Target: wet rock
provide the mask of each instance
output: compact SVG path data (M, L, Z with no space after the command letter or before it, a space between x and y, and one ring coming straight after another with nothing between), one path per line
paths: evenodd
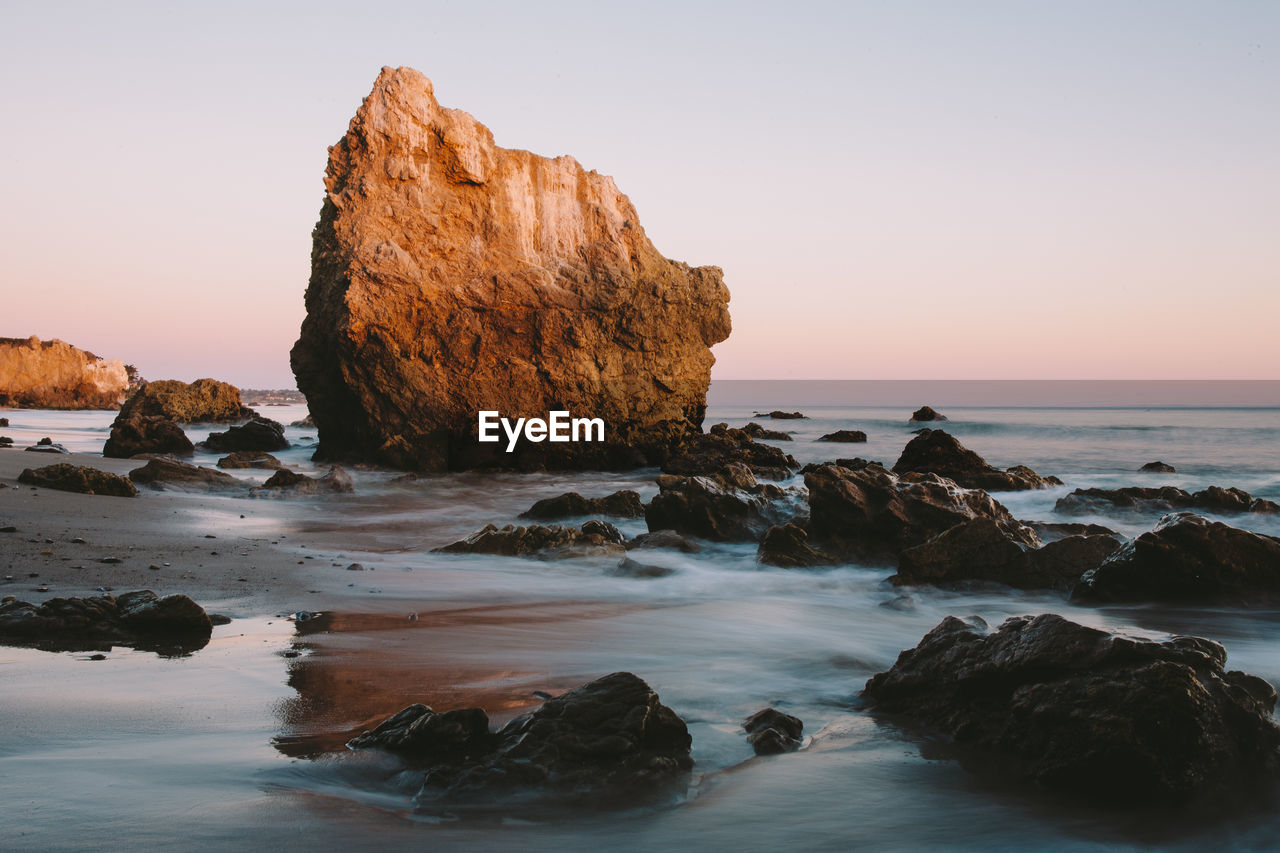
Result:
M750 469L756 477L777 480L787 479L799 467L794 458L775 446L755 442L753 438L741 430L727 429L714 433L692 435L686 439L678 451L662 465L663 473L686 476L713 475L732 463L741 463Z
M40 605L14 600L0 605L0 640L54 650L91 650L117 644L146 648L164 652L192 651L206 644L213 629L206 612L185 595L157 596L153 591L144 590L122 594L117 598L109 594L85 598L53 598Z
M780 410L774 410L766 414L771 419L807 419L807 416L798 411L788 412ZM761 413L755 413L755 417L762 417L766 415Z
M984 491L960 488L956 483L933 474L908 473L900 477L877 465L869 465L857 471L826 463L804 475L809 492L810 514L809 535L825 550L836 555L893 566L904 549L921 544L956 525L974 518L983 517L997 521L1014 522L1008 510Z
M749 468L742 464L736 463L726 466L713 477L664 475L658 478L659 492L646 507L645 518L650 531L667 529L716 541L755 541L771 526L781 520L787 509L775 503L786 494L775 485L758 485Z
M177 456L190 456L194 454L194 446L180 426L174 421L160 415L143 415L133 414L126 416L122 414L116 418L111 427L110 435L103 448L103 456L110 458L130 458L140 454L171 454Z
M0 448L9 448L13 447L14 443L11 437L4 436L0 436Z
M131 497L136 495L137 491L130 479L125 477L86 466L79 466L68 463L62 463L34 469L24 469L18 477L18 482L28 485L86 494Z
M609 574L618 577L628 577L638 579L652 579L670 576L675 573L675 570L667 567L641 563L627 556Z
M858 430L839 430L822 436L817 440L827 442L854 443L863 443L867 441L867 436L865 432Z
M872 465L880 467L885 467L882 462L869 460L859 457L852 458L838 458L832 461L812 463L808 463L801 469L800 474L806 474L828 465L833 465L851 470L860 470Z
M239 389L227 383L205 378L189 383L173 380L160 380L143 383L129 398L121 409L117 422L136 416L154 416L182 423L220 423L237 421L254 416L255 412L243 405Z
M755 422L750 422L740 429L742 432L756 440L792 441L792 437L788 434L780 431L767 429ZM711 431L713 433L717 431L714 426ZM724 427L727 425L719 425L718 426Z
M313 416L309 414L302 419L291 422L288 426L302 428L314 428L316 425Z
M1163 517L1156 527L1124 545L1102 564L1084 575L1074 592L1073 600L1092 602L1179 602L1199 604L1274 605L1280 602L1280 539L1232 527L1191 513L1179 513Z
M354 748L380 748L396 751L427 771L416 803L421 808L474 806L507 811L530 806L611 806L628 807L664 800L684 792L693 763L690 753L691 738L685 724L643 680L628 672L610 674L548 701L532 713L517 717L497 732L489 734L487 716L480 708L439 714L424 706L412 706L349 744Z
M10 425L9 419L6 417L0 417L0 427L9 427Z
M1057 501L1054 508L1055 512L1067 514L1093 514L1118 508L1142 512L1165 512L1178 509L1198 509L1224 513L1245 513L1280 514L1280 506L1269 500L1254 497L1240 489L1214 486L1192 493L1173 486L1158 487L1126 487L1115 489L1088 488L1075 490Z
M773 708L767 708L753 714L743 722L742 727L747 733L747 740L757 755L775 755L798 750L802 743L803 722L797 717L778 711Z
M492 554L510 556L536 556L548 559L588 557L625 557L624 536L610 523L593 520L585 523L579 528L554 525L507 526L499 528L491 523L465 539L434 550L441 553Z
M279 498L334 494L345 494L354 492L354 484L350 474L340 466L334 465L321 477L315 478L304 475L286 468L279 469L261 486L250 489L250 496Z
M807 567L828 564L835 561L832 556L815 548L810 544L808 531L798 522L788 522L768 529L760 540L757 557L761 563L787 568Z
M528 510L522 513L518 517L538 520L555 520L582 516L595 515L629 518L644 518L645 510L638 493L631 490L622 490L604 497L587 499L577 492L566 493L556 497L539 500Z
M1056 615L1009 618L994 633L976 616L965 622L950 616L927 634L916 648L901 653L892 668L869 679L862 696L872 710L945 734L961 746L1000 758L1002 769L1049 789L1109 805L1180 805L1195 802L1229 803L1240 797L1254 797L1275 780L1280 768L1280 730L1271 717L1277 692L1266 681L1243 673L1224 671L1225 651L1217 642L1185 636L1158 643L1080 626Z
M227 431L211 433L205 441L201 443L202 448L216 452L247 451L270 451L287 449L290 445L284 435L284 426L273 420L255 416L243 425L230 427Z
M50 438L46 437L39 440L36 445L29 446L24 449L28 452L33 452L57 454L66 454L70 452L64 446L59 443L54 443Z
M673 530L665 529L638 535L627 542L626 546L628 550L659 549L671 549L686 553L698 553L703 549L698 543L690 540Z
M183 490L207 491L214 490L233 490L241 488L242 484L232 476L216 469L195 465L179 460L160 458L150 458L144 466L132 470L129 475L132 482L148 485L151 489L161 490L172 488Z
M947 421L949 419L928 406L924 406L913 412L908 421L915 422Z
M978 454L966 448L954 437L942 430L925 429L907 444L892 470L896 473L933 473L952 480L964 487L989 491L1009 491L1039 489L1062 484L1056 477L1043 478L1026 466L1015 466L1004 472L990 465Z
M1087 523L1029 521L1020 521L1019 523L1032 529L1045 542L1051 542L1071 536L1086 536L1105 535L1115 537L1120 537L1117 532L1103 525Z
M1143 472L1160 473L1176 473L1176 468L1161 461L1154 461L1142 465L1139 470Z
M278 470L284 467L280 460L269 453L258 451L235 451L219 459L216 464L219 469L255 469Z

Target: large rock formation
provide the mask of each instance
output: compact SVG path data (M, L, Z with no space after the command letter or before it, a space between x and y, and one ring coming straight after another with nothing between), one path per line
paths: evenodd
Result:
M204 377L190 383L174 380L158 380L145 383L130 397L121 410L117 422L133 417L145 416L160 417L183 423L213 423L234 422L253 417L256 413L242 403L239 389L228 383Z
M43 341L33 336L27 339L0 338L0 406L69 409L114 409L121 405L129 385L129 370L121 360L106 360L57 339Z
M549 158L496 146L488 129L464 112L439 107L429 80L415 70L384 68L340 143L330 149L325 199L315 232L306 318L292 353L292 367L320 432L317 458L375 462L423 471L498 466L611 467L661 462L672 443L701 426L714 344L729 336L728 293L717 267L694 268L662 257L647 238L631 203L606 176L584 170L572 157ZM505 442L478 443L476 414L491 409L509 418L542 417L555 410L605 421L604 443L521 442L508 454Z

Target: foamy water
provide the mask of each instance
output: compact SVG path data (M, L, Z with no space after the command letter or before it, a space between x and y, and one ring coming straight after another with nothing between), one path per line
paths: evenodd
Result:
M310 532L324 545L297 551L318 584L348 594L325 631L302 633L268 613L218 628L210 647L180 660L118 650L104 660L1 647L0 789L9 826L3 846L24 849L193 843L296 847L366 846L567 849L1011 849L1273 849L1280 844L1280 819L1266 815L1207 828L1162 817L1105 815L972 776L933 745L853 710L861 685L947 615L980 615L993 625L1010 615L1053 611L1087 623L1152 636L1191 632L1223 641L1234 667L1280 683L1280 613L1156 607L1076 608L1052 594L894 589L885 570L853 566L789 571L756 564L754 545L710 545L696 555L639 550L632 558L674 570L660 579L615 578L594 561L544 561L429 553L487 523L508 524L537 499L572 489L591 496L631 487L651 497L653 470L625 474L441 475L395 484L391 472L357 470L355 496L254 503L253 524L271 533ZM412 814L410 799L420 780L388 757L339 750L346 735L416 700L441 709L480 704L499 720L537 704L533 691L556 692L621 668L641 674L690 725L697 765L690 801L658 811L535 820L454 823ZM997 466L1024 464L1067 481L1066 488L999 496L1019 518L1052 520L1055 499L1075 487L1159 484L1235 486L1280 501L1280 408L946 407L946 428ZM856 455L892 464L916 427L905 420L913 406L857 406L832 398L802 406L808 420L757 422L795 434L783 447L802 462ZM75 450L99 451L113 413L8 412L19 444L47 435ZM816 743L798 754L753 760L738 723L767 704L801 717ZM714 393L707 421L743 425L755 411L798 407L776 397L718 404ZM315 430L288 429L297 447L276 455L307 470ZM1158 514L1094 518L1132 535L1151 525ZM839 428L867 431L867 444L824 444L814 439ZM206 524L237 517L242 498L214 500ZM1276 518L1234 515L1228 522L1280 536ZM1176 475L1138 474L1137 467L1158 458L1179 468ZM298 406L263 411L286 423L305 414ZM644 521L620 521L628 536L644 531ZM250 480L270 472L234 472ZM367 572L345 571L357 559Z

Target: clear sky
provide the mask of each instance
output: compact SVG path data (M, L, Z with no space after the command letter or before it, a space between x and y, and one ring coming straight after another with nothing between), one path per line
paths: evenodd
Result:
M3 0L0 31L0 154L7 174L0 211L0 335L55 337L137 365L148 378L215 376L247 387L292 387L287 354L298 333L326 157L383 65L412 65L433 79L440 103L469 111L492 129L499 145L574 156L587 167L615 176L659 250L671 258L723 267L732 295L733 336L716 348L718 378L1280 378L1280 2L938 2L752 3L666 2L64 3Z

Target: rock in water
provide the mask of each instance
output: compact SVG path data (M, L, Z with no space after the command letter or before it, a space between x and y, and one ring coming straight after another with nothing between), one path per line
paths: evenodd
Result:
M240 392L235 386L206 377L190 383L175 380L159 380L145 383L127 400L116 421L138 416L156 416L182 423L212 423L233 422L254 416L255 412L242 404Z
M1002 471L990 465L977 453L964 447L958 440L943 430L923 429L906 446L892 470L899 475L911 472L936 474L954 481L963 487L991 491L1013 491L1046 488L1053 485L1062 485L1061 480L1052 476L1043 478L1028 467L1019 465Z
M545 158L496 146L488 129L464 112L439 107L430 80L413 69L384 68L341 141L330 149L325 198L314 238L306 317L290 360L319 432L318 458L373 462L417 470L463 469L483 466L597 468L662 462L670 445L702 424L714 344L729 336L728 294L718 267L691 267L662 257L644 234L633 206L608 177L584 170L572 157ZM550 410L605 421L605 442L521 442L508 454L505 442L477 442L477 411L495 410L505 417L546 417Z
M112 409L120 406L129 385L128 367L121 360L107 360L57 339L42 341L35 336L26 339L0 338L0 406L66 409Z
M873 710L893 714L944 733L962 745L1013 759L1015 772L1051 789L1114 805L1180 804L1203 799L1219 803L1262 794L1280 771L1280 729L1272 718L1276 689L1259 677L1223 669L1227 654L1220 644L1196 637L1178 637L1165 642L1137 639L1086 627L1052 614L1009 618L993 633L977 616L965 621L950 616L927 634L916 648L901 653L892 668L869 679L863 695Z

